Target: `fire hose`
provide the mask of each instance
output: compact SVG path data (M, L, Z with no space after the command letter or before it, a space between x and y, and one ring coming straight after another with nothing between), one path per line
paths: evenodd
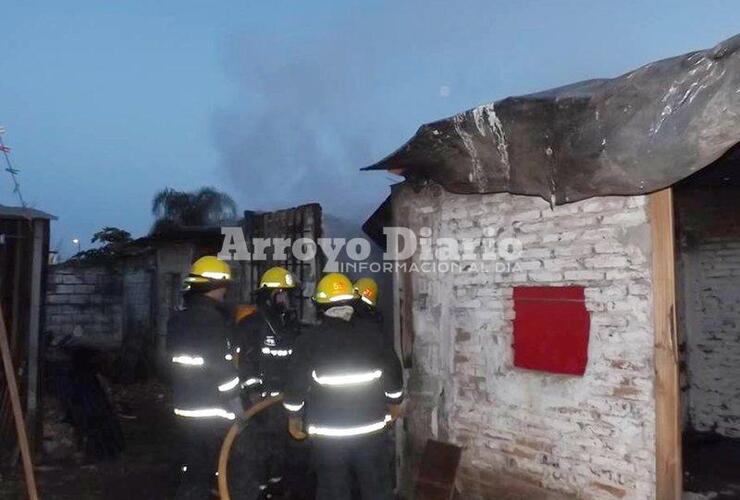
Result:
M220 451L218 465L218 487L221 500L230 500L231 498L229 493L227 471L229 458L233 444L239 434L253 416L273 405L281 402L283 398L282 396L267 398L249 407L245 412L241 421L234 423L227 433L225 437Z

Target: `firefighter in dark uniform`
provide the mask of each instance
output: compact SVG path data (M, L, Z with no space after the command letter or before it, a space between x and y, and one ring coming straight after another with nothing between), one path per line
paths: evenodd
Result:
M289 430L296 440L310 436L317 479L317 500L350 500L352 475L356 476L363 500L392 500L393 488L388 464L387 427L398 414L403 395L402 368L391 344L383 338L376 322L363 320L355 316L361 300L347 277L338 273L329 273L318 283L314 299L322 311L321 324L302 334L295 343L284 399L284 407L289 412Z
M263 275L256 293L257 310L238 324L240 342L243 346L242 350L246 363L240 363L240 375L243 387L251 404L265 398L280 396L284 389L285 377L292 352L293 344L299 331L299 323L291 295L298 287L296 280L288 270L282 267L271 267ZM255 416L254 428L260 442L258 448L260 453L258 474L265 496L279 494L291 488L295 476L288 467L292 461L287 459L290 437L287 431L287 417L278 403Z
M242 408L239 397L239 377L228 355L228 340L231 336L229 316L224 305L224 298L231 279L229 265L213 256L199 258L193 265L186 280L184 292L185 308L173 314L168 322L167 351L171 361L174 409L183 442L181 469L183 473L176 495L177 499L203 500L210 498L218 462L218 454L225 434L233 422L241 416Z

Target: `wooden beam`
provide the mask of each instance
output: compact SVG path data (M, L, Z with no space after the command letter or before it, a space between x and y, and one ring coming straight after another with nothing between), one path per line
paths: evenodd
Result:
M26 431L25 422L23 416L21 402L17 384L15 368L12 361L5 322L4 315L0 307L0 352L2 356L6 382L10 396L23 466L28 496L30 500L38 500L38 494L34 474L30 449Z
M670 188L650 195L650 217L652 232L652 252L655 347L654 360L655 372L656 428L656 500L680 500L682 493L681 425L679 372L679 359L676 329L676 321L675 240L672 193Z

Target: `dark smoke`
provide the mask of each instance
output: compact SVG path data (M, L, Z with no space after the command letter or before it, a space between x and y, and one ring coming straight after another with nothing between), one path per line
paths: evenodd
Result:
M389 175L360 173L358 169L379 159L411 135L421 122L441 117L470 102L453 102L456 90L453 68L463 66L449 47L461 45L461 38L452 40L438 33L469 33L466 19L477 17L447 11L448 7L413 1L401 11L386 8L374 15L365 11L361 17L341 13L321 26L305 26L297 32L276 32L271 36L247 34L231 39L225 48L224 66L237 87L237 97L228 109L218 113L215 120L215 135L222 162L235 184L230 191L245 208L269 209L318 200L327 211L356 220L368 216L387 194L391 179ZM437 24L428 22L425 16L434 17Z

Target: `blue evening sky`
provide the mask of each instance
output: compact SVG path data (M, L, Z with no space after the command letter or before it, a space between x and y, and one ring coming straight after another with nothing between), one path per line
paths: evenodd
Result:
M393 177L384 173L360 173L358 169L385 156L411 136L419 125L504 96L528 93L584 79L615 76L650 61L710 46L740 31L740 11L735 0L585 1L327 1L99 1L7 1L0 9L0 121L16 167L21 170L22 192L31 206L57 214L51 245L69 255L73 236L86 242L101 226L119 226L140 237L151 227L150 200L159 188L191 189L210 184L231 193L242 209L271 209L319 200L329 213L359 221L367 217L386 195ZM16 204L7 173L0 171L0 204Z

